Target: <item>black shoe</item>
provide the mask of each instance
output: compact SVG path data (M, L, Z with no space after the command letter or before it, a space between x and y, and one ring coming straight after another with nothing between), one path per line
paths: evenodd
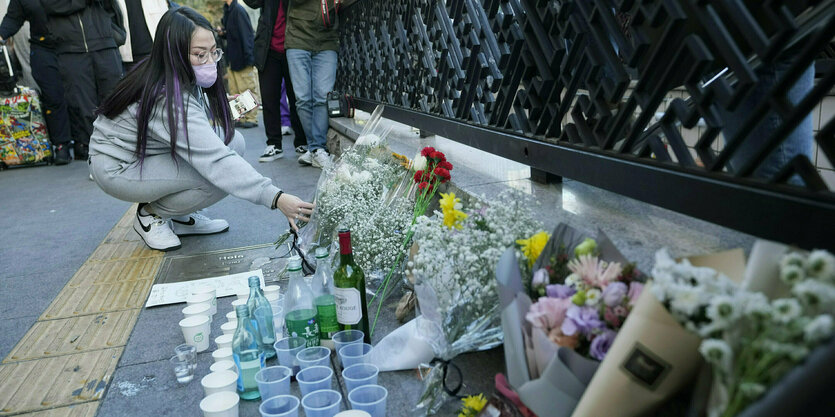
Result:
M54 161L55 165L64 165L68 164L71 160L69 149L69 145L65 144L54 145L53 149L54 157Z
M241 128L246 129L253 128L258 126L257 123L250 122L246 121L248 122L235 122L235 127L237 128Z
M307 146L303 145L302 145L295 147L295 152L298 154L303 154L307 152Z
M88 144L78 143L74 143L74 159L77 160L83 161L88 159L88 148L89 150Z

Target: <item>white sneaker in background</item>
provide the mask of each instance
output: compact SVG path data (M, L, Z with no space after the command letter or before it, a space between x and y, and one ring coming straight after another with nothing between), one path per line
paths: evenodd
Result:
M313 153L312 162L312 166L318 168L322 168L326 166L330 163L330 156L326 150L322 149L318 149Z
M259 158L259 162L270 162L283 157L283 150L277 148L273 145L268 145L265 149L263 153Z
M310 151L306 151L305 153L300 156L299 155L298 161L300 164L305 165L310 165L312 164L313 156Z
M143 204L138 207L134 221L134 229L140 236L147 246L154 250L167 251L179 249L181 247L181 243L178 237L171 229L170 222L154 214L148 214L144 215L140 213L144 204Z
M282 126L282 130L281 128L282 134L283 136L290 135L294 135L295 133L291 126Z
M222 219L212 219L199 212L195 212L188 215L177 218L177 217L171 219L172 229L175 234L179 236L198 235L204 235L218 233L227 231L230 228L228 222Z

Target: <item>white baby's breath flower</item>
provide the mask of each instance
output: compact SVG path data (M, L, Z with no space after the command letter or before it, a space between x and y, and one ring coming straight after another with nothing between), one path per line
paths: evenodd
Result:
M733 356L732 349L724 340L718 339L704 339L700 345L699 350L705 360L725 372L730 372Z
M592 289L585 292L585 305L594 307L600 304L602 292L598 289Z
M810 275L819 279L831 280L835 280L835 256L824 250L813 250L809 255L806 266L806 272Z
M793 298L784 298L780 299L774 300L772 304L773 310L773 316L776 321L785 324L790 322L798 317L801 312L801 307L798 301Z
M833 335L833 317L827 314L823 314L818 316L807 324L804 328L804 340L808 343L815 344L827 339Z
M780 269L780 279L788 285L792 286L802 281L806 278L804 269L796 265L790 264Z

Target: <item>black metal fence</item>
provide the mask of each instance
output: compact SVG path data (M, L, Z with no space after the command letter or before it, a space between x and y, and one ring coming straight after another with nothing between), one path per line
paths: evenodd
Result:
M337 85L367 111L379 103L387 104L385 116L533 167L755 235L807 247L835 249L835 195L826 185L807 154L792 152L799 147L814 150L814 142L829 161L835 161L835 117L820 121L820 129L813 138L808 115L835 86L835 71L829 64L811 84L812 64L835 36L835 1L572 0L361 0L340 12L341 49ZM699 138L688 146L678 127L692 128L703 125ZM683 86L689 98L664 101L670 91Z

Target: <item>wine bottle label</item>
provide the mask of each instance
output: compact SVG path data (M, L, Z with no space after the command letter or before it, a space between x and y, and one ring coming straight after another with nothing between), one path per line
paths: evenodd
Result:
M339 324L346 325L354 325L360 322L362 317L361 300L361 296L358 289L351 287L349 288L334 288L334 295L336 307L337 320Z

